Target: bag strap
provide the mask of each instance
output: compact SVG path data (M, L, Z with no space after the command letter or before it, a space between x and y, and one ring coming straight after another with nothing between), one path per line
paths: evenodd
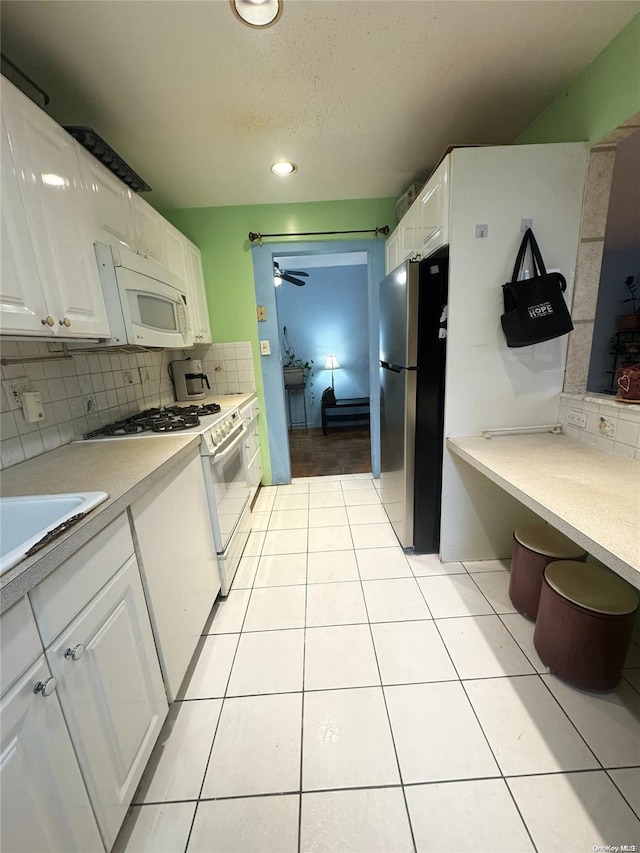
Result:
M521 242L516 259L510 284L515 285L517 281L524 262L527 249L530 244L535 275L546 275L546 270L539 247L531 229L527 228Z

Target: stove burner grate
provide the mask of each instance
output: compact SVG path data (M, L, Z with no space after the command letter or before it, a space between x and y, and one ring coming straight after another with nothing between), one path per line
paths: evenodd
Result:
M200 425L200 416L204 416L217 413L222 409L216 402L211 404L183 406L173 406L162 408L151 408L126 418L87 433L83 438L88 439L99 437L123 436L148 432L154 432L159 433L185 430Z

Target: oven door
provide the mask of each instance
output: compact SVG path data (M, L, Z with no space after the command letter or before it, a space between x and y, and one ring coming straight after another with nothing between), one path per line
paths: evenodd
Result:
M212 454L205 450L207 443L202 444L203 456L203 464L215 543L218 554L224 554L228 547L237 525L249 501L250 491L243 459L243 448L246 432L244 427L230 435L228 440Z

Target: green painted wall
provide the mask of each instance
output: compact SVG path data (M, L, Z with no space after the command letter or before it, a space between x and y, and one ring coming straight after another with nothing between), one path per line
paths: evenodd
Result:
M392 231L397 223L394 199L362 199L304 203L177 209L163 210L162 214L201 249L206 283L213 340L218 343L246 340L252 342L257 391L264 412L264 396L259 354L251 244L248 239L248 232L273 233L289 233L315 231L366 229L388 225ZM271 475L268 453L263 452L264 480L270 483ZM261 447L267 448L266 426L261 418ZM342 239L336 235L316 238L304 237L301 241ZM355 234L343 238L362 239L373 235ZM287 238L278 238L278 244ZM295 245L296 237L290 240Z
M519 144L530 143L581 141L597 142L640 110L640 15L636 15L631 21L596 58L534 121L515 141Z

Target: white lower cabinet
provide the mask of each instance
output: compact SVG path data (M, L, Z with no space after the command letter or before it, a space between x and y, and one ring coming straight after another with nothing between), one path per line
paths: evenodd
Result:
M29 594L48 664L57 683L57 694L105 847L111 849L168 711L168 706L127 518L124 514L78 551Z
M33 661L33 652L38 649L24 632L27 627L34 638L38 636L27 599L23 599L2 616L3 681L10 662L12 683L3 693L0 703L1 750L0 755L0 849L5 853L104 853L104 848L60 705L56 686L40 646L38 656ZM12 678L18 670L21 675Z

